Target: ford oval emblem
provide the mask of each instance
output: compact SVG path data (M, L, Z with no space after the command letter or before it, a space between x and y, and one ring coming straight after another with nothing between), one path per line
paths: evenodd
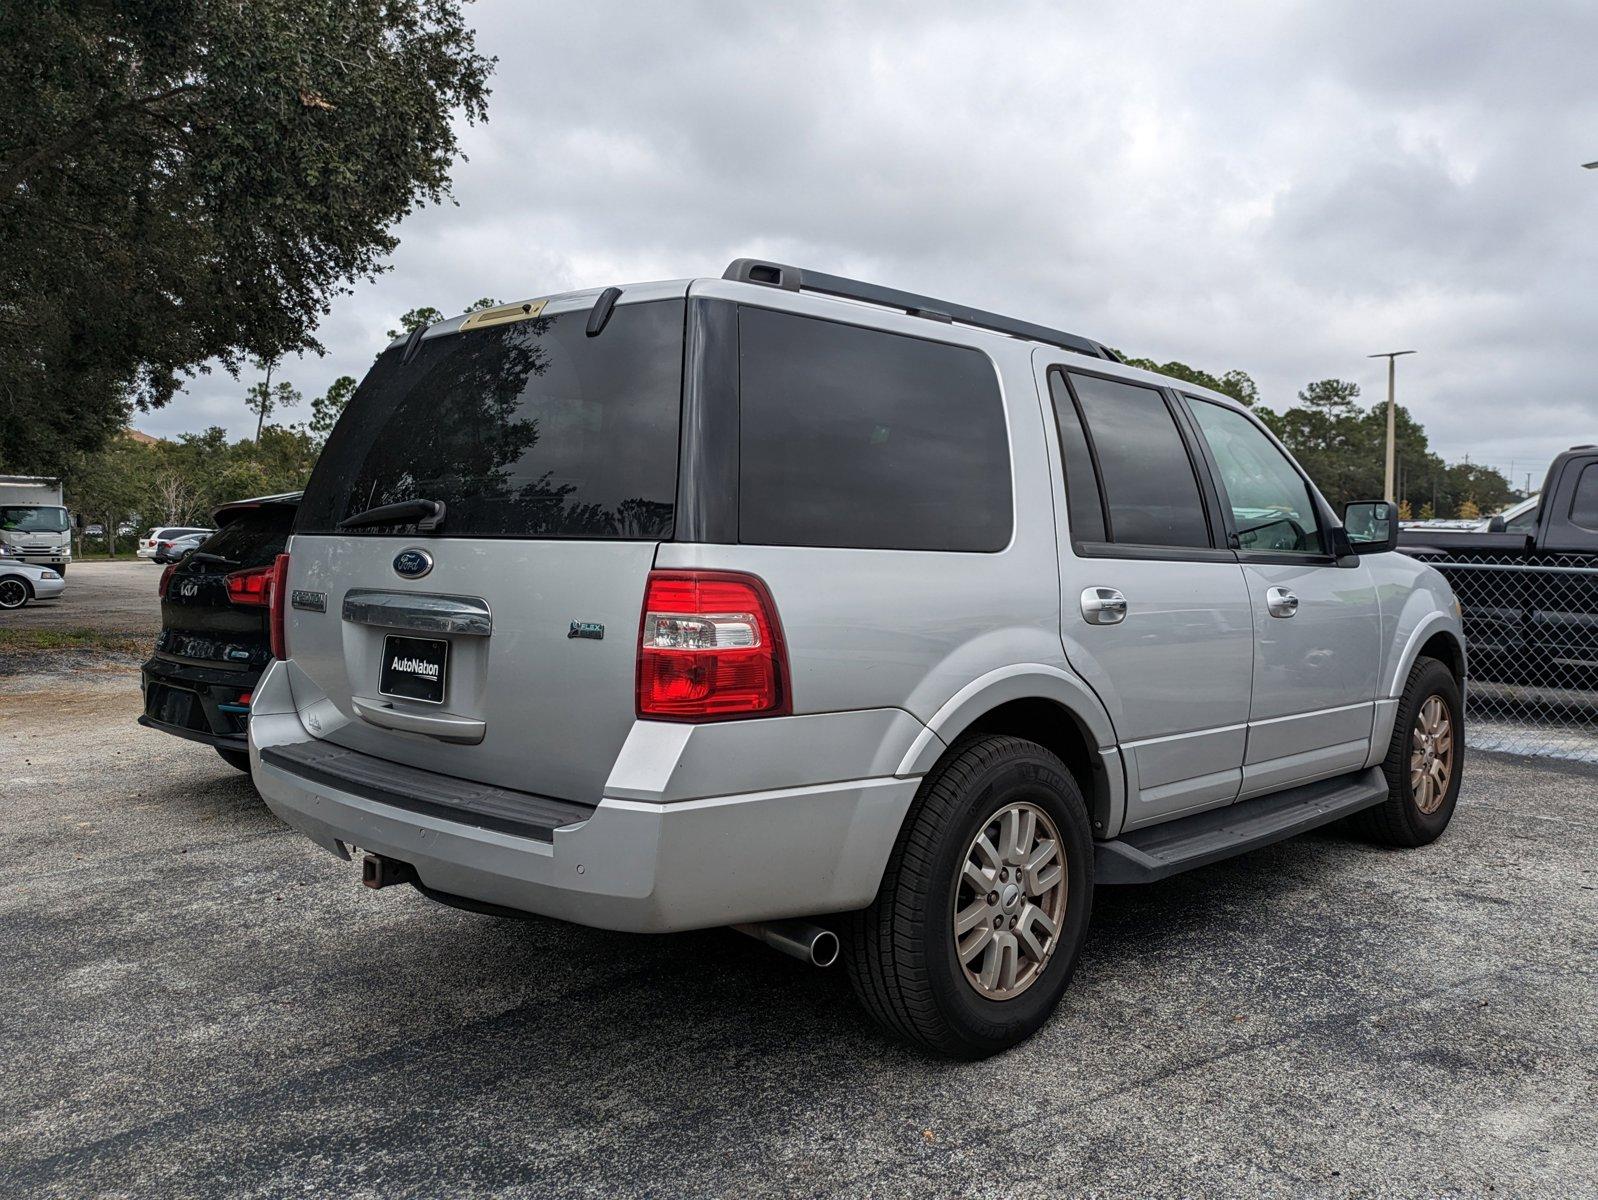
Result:
M398 575L407 578L416 579L424 577L432 570L434 563L432 556L425 550L417 548L408 548L397 554L393 560L393 568Z

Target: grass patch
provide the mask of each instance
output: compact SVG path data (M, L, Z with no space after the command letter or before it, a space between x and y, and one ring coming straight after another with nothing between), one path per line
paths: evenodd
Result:
M75 650L86 650L131 655L143 655L150 649L153 639L147 636L125 633L104 632L88 629L0 629L0 655Z

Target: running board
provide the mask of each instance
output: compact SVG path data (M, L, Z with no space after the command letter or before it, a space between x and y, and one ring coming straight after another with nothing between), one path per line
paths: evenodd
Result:
M1119 838L1096 844L1095 883L1116 885L1150 883L1187 870L1215 862L1295 836L1384 802L1390 792L1382 769L1374 767L1362 772L1304 785L1133 831Z

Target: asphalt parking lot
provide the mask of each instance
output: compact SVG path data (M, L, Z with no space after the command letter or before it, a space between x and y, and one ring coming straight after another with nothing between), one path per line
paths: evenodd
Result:
M1590 768L1475 755L1453 829L1437 846L1404 854L1318 834L1140 891L1103 891L1077 981L1058 1017L1031 1043L983 1064L933 1062L884 1038L857 1011L841 973L811 971L729 931L650 939L478 916L439 907L408 890L364 891L356 872L279 825L242 777L205 748L136 727L136 678L128 664L49 668L0 677L0 940L0 1194L22 1196L1048 1196L1064 1194L1570 1195L1598 1193L1598 776Z
M68 567L66 590L55 600L32 602L19 609L0 612L0 629L37 630L58 630L90 628L105 634L148 634L152 639L160 624L160 604L157 590L162 568L148 561L131 557L115 562L76 562Z

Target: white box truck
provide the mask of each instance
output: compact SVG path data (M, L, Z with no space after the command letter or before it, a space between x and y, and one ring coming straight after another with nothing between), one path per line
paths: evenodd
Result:
M48 566L64 576L71 561L71 527L58 478L0 475L0 546L6 547L9 555L39 566Z

